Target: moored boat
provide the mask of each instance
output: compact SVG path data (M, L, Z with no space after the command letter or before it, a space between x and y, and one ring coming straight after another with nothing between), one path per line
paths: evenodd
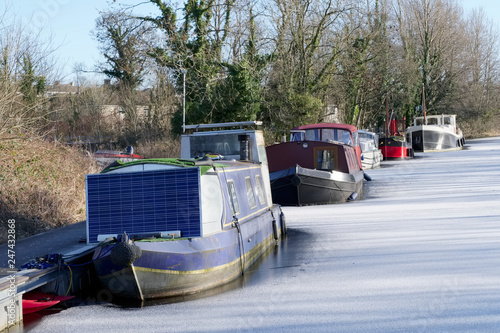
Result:
M408 127L407 132L411 136L413 149L418 152L446 151L451 150L458 150L463 149L465 142L462 132L456 125L456 115L431 115L423 117L415 117L413 126Z
M305 205L339 203L354 200L362 194L364 174L361 165L361 151L358 134L356 127L351 125L328 123L321 123L296 127L291 132L291 141L272 145L266 148L269 165L272 194L274 202L284 205Z
M43 310L58 304L61 302L65 302L75 297L71 296L53 295L47 294L41 292L31 291L23 295L22 303L23 315L29 314Z
M382 153L384 161L385 160L406 159L410 159L414 157L414 151L410 142L412 136L406 135L404 119L403 121L397 121L393 119L389 121L390 126L386 130L386 134L383 134L379 139L379 147Z
M214 287L235 279L283 235L286 229L283 215L278 205L273 205L271 198L267 160L264 147L263 132L256 130L237 129L196 133L182 136L181 159L160 159L135 161L107 168L101 174L87 175L87 243L94 243L104 241L94 254L94 265L101 284L114 295L142 300L161 297L185 295ZM206 125L186 126L186 129L199 128L211 127ZM251 123L229 123L233 126L255 125ZM206 155L218 156L219 161L214 161ZM214 124L213 127L223 127L227 124Z
M362 130L358 130L360 143L360 147L362 152L362 169L370 169L379 167L382 159L383 159L382 151L378 147L379 142L377 134L372 132Z
M120 151L106 150L99 150L91 156L102 166L106 166L118 160L122 162L129 162L140 159L146 158L138 154L134 154L133 147L128 146L124 152Z

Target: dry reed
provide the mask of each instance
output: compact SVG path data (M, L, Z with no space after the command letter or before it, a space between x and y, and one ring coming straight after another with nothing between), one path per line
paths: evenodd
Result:
M9 219L14 219L16 223L16 238L21 238L80 221L85 220L85 174L98 172L97 167L88 154L71 147L56 143L48 142L38 138L20 136L15 138L0 137L0 243L5 242L6 238L6 224Z

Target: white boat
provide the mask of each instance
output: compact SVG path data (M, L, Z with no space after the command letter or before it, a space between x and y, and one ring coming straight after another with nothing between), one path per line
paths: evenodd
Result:
M458 150L463 149L465 142L462 132L456 125L456 115L430 115L432 116L420 117L416 117L414 120L414 125L407 128L407 133L412 137L412 144L414 151L419 152L445 151L452 150Z
M358 131L359 137L360 145L362 153L362 165L363 169L370 169L379 167L382 159L383 159L382 152L378 147L378 143L379 139L377 134L369 131L360 130Z

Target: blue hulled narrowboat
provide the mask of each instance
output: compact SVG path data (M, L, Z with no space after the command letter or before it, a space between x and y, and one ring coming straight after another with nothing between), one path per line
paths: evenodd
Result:
M214 287L235 279L270 247L275 244L286 231L284 217L279 206L272 203L268 167L262 131L241 129L204 132L199 130L204 128L255 125L256 122L185 126L198 131L182 136L181 159L148 159L110 165L100 174L86 175L87 203L87 243L101 243L94 254L94 266L102 285L114 295L142 300L190 294Z

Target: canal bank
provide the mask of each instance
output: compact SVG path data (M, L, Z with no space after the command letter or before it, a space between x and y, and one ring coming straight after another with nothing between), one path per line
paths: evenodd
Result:
M13 219L8 222L13 234L11 242L0 245L0 304L0 332L7 327L11 327L10 331L20 330L15 324L23 320L22 299L24 294L33 290L42 291L48 295L68 295L86 297L98 286L92 265L86 264L91 261L96 245L85 245L86 226L85 221L18 240L15 237L16 225ZM40 306L44 303L36 303L35 306Z
M232 289L210 296L177 303L133 308L110 304L92 304L73 307L45 317L25 331L34 332L100 332L110 330L125 332L233 332L237 331L260 332L429 332L442 331L465 332L496 332L500 326L500 223L500 137L470 141L466 150L450 152L417 154L415 160L383 162L383 168L367 171L373 180L366 183L365 200L345 204L301 207L284 207L290 234L285 242L255 267Z

